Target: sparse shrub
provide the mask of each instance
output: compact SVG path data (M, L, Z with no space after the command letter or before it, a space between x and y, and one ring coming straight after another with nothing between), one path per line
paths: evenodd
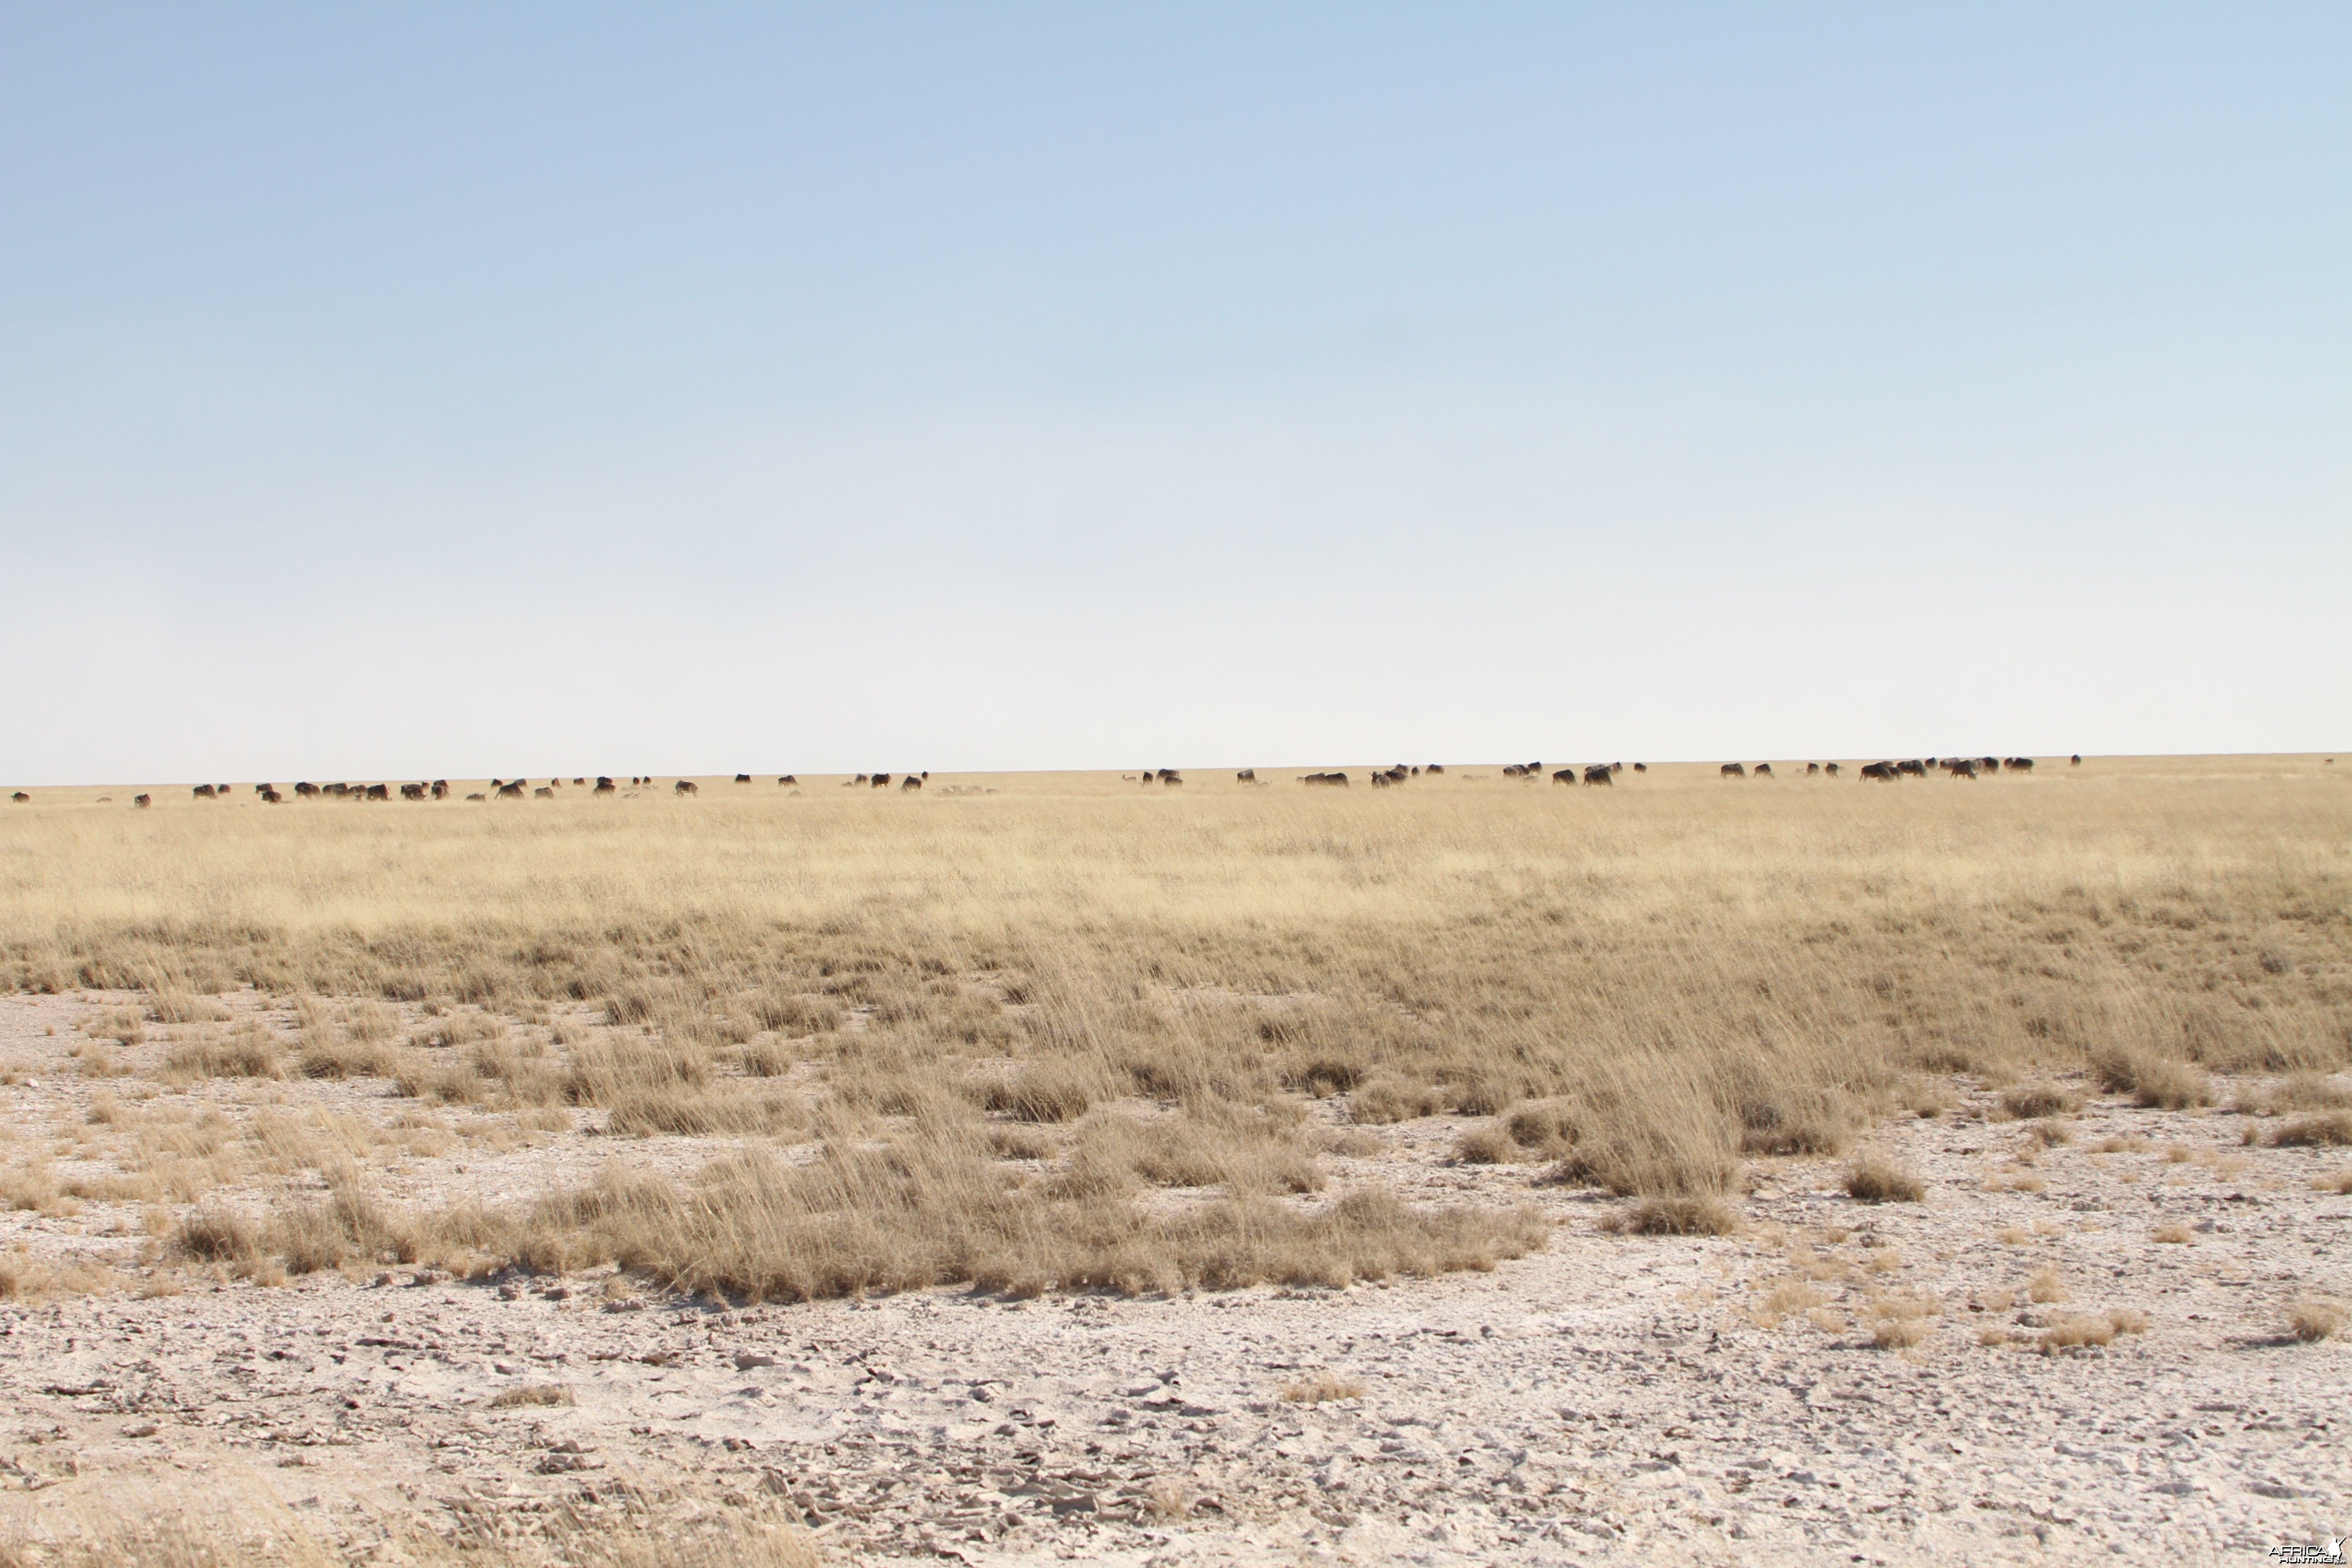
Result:
M790 1074L797 1064L797 1057L782 1044L772 1042L760 1042L746 1047L740 1057L746 1075L762 1078L784 1077Z
M2151 1234L2151 1239L2159 1244L2179 1245L2189 1245L2194 1243L2194 1233L2187 1225L2177 1222L2158 1226Z
M2352 1146L2352 1110L2296 1117L2283 1123L2272 1134L2270 1141L2274 1146Z
M2055 1268L2046 1267L2037 1271L2029 1280L2027 1289L2029 1300L2038 1304L2062 1303L2069 1299L2060 1276Z
M227 1021L231 1016L228 1009L207 998L192 995L183 992L165 991L152 994L150 999L150 1013L156 1021L168 1024L218 1023Z
M2306 1294L2296 1299L2290 1306L2288 1312L2289 1326L2294 1337L2305 1342L2316 1342L2332 1337L2352 1321L2352 1311L2342 1302L2324 1296Z
M2210 1076L2200 1067L2144 1050L2112 1049L2095 1054L2092 1064L2104 1089L2111 1092L2130 1093L2140 1106L2154 1109L2178 1110L2210 1104L2214 1099Z
M1326 1057L1311 1059L1285 1076L1286 1086L1318 1099L1355 1090L1364 1080L1365 1069L1357 1062Z
M524 1407L569 1407L576 1403L574 1391L567 1384L540 1383L513 1385L499 1391L486 1402L489 1408L503 1409Z
M331 1079L392 1077L397 1058L392 1048L380 1043L334 1039L331 1037L307 1037L297 1061L297 1069L304 1078Z
M1581 1132L1571 1105L1561 1100L1544 1100L1521 1103L1508 1110L1503 1124L1512 1142L1540 1158L1565 1159L1573 1150Z
M1925 1342L1933 1330L1927 1310L1917 1303L1885 1304L1873 1320L1872 1335L1874 1344L1880 1349L1910 1349Z
M2000 1098L2000 1108L2007 1117L2016 1120L2028 1120L2073 1114L2080 1109L2082 1101L2078 1094L2053 1084L2042 1082L2016 1085L2003 1091Z
M198 1261L248 1266L259 1258L259 1241L255 1226L242 1215L226 1209L203 1209L188 1215L180 1223L173 1237L180 1252Z
M1509 1163L1519 1158L1522 1152L1507 1131L1498 1125L1487 1124L1465 1131L1457 1140L1452 1157L1456 1164L1497 1164Z
M1741 1128L1739 1147L1743 1152L1767 1154L1836 1154L1847 1149L1862 1119L1860 1110L1846 1094L1833 1087L1806 1088L1771 1083L1759 1078L1743 1084L1734 1096Z
M180 1078L228 1078L278 1079L284 1075L276 1044L265 1034L238 1033L225 1040L208 1034L173 1047L165 1061L165 1076Z
M1075 1063L1051 1061L1029 1063L1011 1075L988 1079L980 1085L980 1100L984 1109L1029 1122L1066 1122L1085 1114L1102 1090L1099 1076Z
M1360 1398L1365 1391L1362 1383L1326 1369L1286 1383L1280 1388L1280 1397L1286 1404L1313 1404Z
M1885 1156L1866 1152L1851 1162L1844 1173L1843 1185L1850 1195L1863 1202L1920 1202L1926 1194L1926 1184L1916 1172Z
M2026 1130L2026 1136L2042 1148L2069 1145L2073 1139L2073 1128L2062 1121L2045 1119L2032 1121Z
M1738 1213L1720 1198L1711 1196L1642 1197L1604 1221L1604 1228L1622 1234L1650 1236L1725 1236L1739 1228Z
M2065 1350L2090 1346L2104 1347L2116 1338L2116 1329L2107 1318L2095 1316L2078 1315L2062 1320L2044 1330L2039 1337L2036 1347L2046 1356Z

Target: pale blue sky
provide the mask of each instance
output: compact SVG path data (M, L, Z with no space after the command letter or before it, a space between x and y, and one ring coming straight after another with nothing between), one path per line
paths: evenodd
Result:
M0 5L0 662L9 674L0 783L536 773L1180 765L1351 760L2352 748L2352 6L2323 5L889 6L44 5Z

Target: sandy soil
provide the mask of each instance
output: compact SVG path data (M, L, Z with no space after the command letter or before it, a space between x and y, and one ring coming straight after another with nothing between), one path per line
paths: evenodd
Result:
M1331 1161L1336 1187L1377 1176L1413 1197L1538 1204L1558 1222L1549 1250L1491 1273L1333 1290L1010 1300L951 1289L860 1303L754 1308L653 1299L610 1275L457 1281L404 1268L256 1287L158 1262L149 1205L88 1199L0 1215L0 1242L28 1265L103 1260L124 1288L0 1303L0 1529L33 1530L64 1499L112 1497L131 1478L271 1490L329 1539L367 1549L387 1518L480 1516L635 1490L682 1508L791 1507L841 1556L951 1556L974 1562L1307 1563L2258 1561L2273 1545L2319 1542L2352 1525L2352 1331L2313 1344L2285 1333L2288 1303L2309 1291L2352 1299L2352 1197L2314 1184L2347 1165L2347 1151L2247 1146L2245 1114L2150 1111L2094 1096L2048 1150L1969 1084L1947 1115L1881 1127L1869 1141L1927 1177L1925 1203L1865 1205L1844 1195L1836 1161L1759 1161L1738 1236L1642 1239L1603 1232L1610 1200L1533 1184L1538 1168L1449 1165L1458 1120L1388 1128L1379 1155ZM148 1083L165 1041L115 1049L120 1079L84 1077L72 1026L122 997L0 998L2 1163L47 1156L57 1178L118 1169L115 1125L89 1121L100 1095L148 1116L218 1114L239 1131L321 1107L383 1135L369 1159L392 1199L520 1194L621 1159L689 1172L714 1145L515 1129L509 1118L445 1112L446 1129L398 1128L417 1108L376 1084ZM2045 1355L2034 1347L2051 1328L2114 1311L2146 1329ZM1874 1326L1909 1314L1926 1331L1916 1346L1880 1349ZM493 1403L535 1387L561 1388L572 1404Z

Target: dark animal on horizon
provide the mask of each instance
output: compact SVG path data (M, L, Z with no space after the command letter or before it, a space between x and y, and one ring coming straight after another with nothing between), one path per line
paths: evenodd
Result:
M268 788L263 791L261 798L268 804L275 805L283 803L284 797L281 793L272 788Z
M1840 764L1833 763L1826 763L1823 770L1828 776L1834 778L1840 774Z
M1445 770L1443 764L1425 764L1423 770L1425 773L1444 775Z
M1605 786L1613 785L1614 768L1607 765L1595 765L1585 767L1581 781L1585 786Z
M1422 769L1418 766L1414 766L1410 769L1411 776L1417 777L1421 776Z
M747 784L751 782L750 774L739 773L734 778L734 783L740 784Z
M1744 779L1748 776L1745 769L1740 763L1733 763L1721 765L1719 772L1721 777Z
M778 776L777 782L778 786L797 785L796 775L789 774Z
M1759 763L1754 771L1754 776L1761 778L1774 777L1770 764L1767 763Z
M1897 782L1900 774L1894 764L1885 762L1878 762L1864 765L1860 770L1860 777L1876 782Z
M1894 764L1897 772L1902 773L1924 778L1928 764L1915 759L1897 763Z
M212 800L215 798L215 790L212 784L195 785L192 792L193 797L201 800Z
M466 795L465 799L468 802L482 802L487 800L488 796L481 793L472 793Z
M1809 777L1820 775L1822 770L1819 763L1808 763L1805 775Z
M892 775L888 773L878 773L870 775L869 785L873 788L883 788L887 786L891 780Z
M1410 771L1402 764L1398 764L1381 773L1381 776L1385 776L1391 785L1402 785L1407 783L1411 776Z
M294 787L296 795L299 797L315 796L320 793L319 786L306 782L298 782Z
M375 784L367 786L364 793L364 799L368 801L389 801L392 797L391 791L385 784Z
M2071 755L2070 766L2080 766L2083 761L2081 754L2075 753Z
M1978 766L1987 772L1996 773L2000 771L2001 766L2000 760L1991 755L1975 759Z
M575 776L572 782L575 786L580 785L584 785L586 782L585 778L582 776Z
M1182 784L1181 776L1177 770L1163 768L1157 771L1156 775L1159 782L1164 784Z
M1254 768L1238 770L1235 774L1236 783L1244 784L1255 784L1256 778Z
M11 796L12 802L16 804L26 804L33 798L26 792L20 790L13 793Z
M555 792L552 786L541 786L531 792L535 798L551 798Z
M1522 765L1514 763L1506 765L1502 770L1502 776L1508 778L1516 778L1524 776L1527 771Z
M2027 757L2011 757L2004 760L2004 766L2009 770L2014 772L2030 772L2034 766L2033 759Z
M843 787L863 786L868 783L866 775L861 773L855 775L853 779L845 781Z
M674 786L674 795L680 796L698 795L698 787L692 780L681 779L677 781Z
M612 795L615 793L615 787L613 778L599 774L592 794L597 795Z
M1312 773L1300 778L1302 784L1348 788L1349 782L1349 775L1343 772Z
M148 795L143 793L135 796L133 802L135 807L143 809L152 807L152 797Z
M1951 777L1958 779L1964 778L1974 782L1979 776L1979 768L1974 761L1968 759L1957 759L1948 763L1948 770Z
M908 774L903 779L899 786L902 793L908 791L920 791L923 787L923 779L914 774Z
M433 782L430 791L431 798L436 801L445 799L450 792L450 787L446 778Z
M929 770L924 770L919 776L927 782L930 775Z
M524 797L524 784L519 781L498 784L492 793L498 799L520 799Z
M266 794L275 786L266 783L255 784L254 790L257 795Z
M402 784L398 790L403 800L422 802L426 797L427 786L422 783Z
M1577 770L1571 766L1553 772L1550 776L1552 783L1557 785L1574 784L1577 781Z
M1393 783L1385 771L1374 771L1368 775L1368 781L1370 786L1376 789L1391 787Z

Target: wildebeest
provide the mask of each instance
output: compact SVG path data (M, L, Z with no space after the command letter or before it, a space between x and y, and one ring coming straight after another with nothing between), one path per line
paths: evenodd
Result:
M1744 765L1735 763L1721 764L1719 771L1720 777L1746 779L1747 773Z
M734 783L740 784L749 784L751 781L751 776L744 773L739 773L734 778Z
M548 786L540 786L531 792L534 797L541 798L551 798L555 792L553 787Z
M1574 784L1577 781L1577 770L1571 766L1553 772L1550 776L1552 783L1557 785Z
M1590 765L1583 770L1582 782L1585 786L1603 785L1613 785L1614 768L1607 765Z
M2071 754L2070 766L2079 766L2082 763L2082 757L2080 753Z
M144 809L152 806L152 797L148 795L143 793L135 796L133 803L136 807Z
M19 790L12 794L11 799L14 804L26 804L33 798L26 792Z
M777 782L778 786L797 785L796 775L789 774L778 776Z
M1410 769L1411 776L1417 777L1421 776L1422 769L1418 766L1414 766Z
M299 797L316 796L320 793L319 786L306 782L298 782L294 787L296 795Z
M1508 778L1517 778L1525 776L1528 770L1522 765L1514 763L1506 765L1502 770L1502 776Z
M215 798L215 790L212 784L203 784L194 787L192 792L193 797L201 800L212 800Z
M450 792L450 786L446 779L434 781L430 790L431 798L437 801L446 798Z
M1837 777L1841 773L1840 764L1833 762L1824 765L1823 771L1829 777Z
M1633 765L1635 772L1640 773L1646 773L1647 770L1646 763L1637 762Z
M1156 777L1160 783L1181 784L1182 781L1178 770L1163 768L1157 771Z
M268 804L275 805L282 803L284 798L281 793L273 788L266 788L262 794L262 799Z
M1949 775L1957 779L1963 778L1974 781L1979 777L1979 766L1972 759L1953 759L1947 764Z
M1349 776L1344 772L1311 773L1301 777L1300 782L1308 785L1349 787Z
M520 799L524 797L524 784L520 781L514 781L497 785L493 793L499 799Z
M599 775L597 779L592 794L597 795L612 795L615 793L615 786L614 781L610 776Z
M392 797L390 789L386 784L379 783L366 786L363 798L368 801L389 801Z
M575 776L572 782L575 785L583 785L586 782L585 778L582 776Z
M2001 765L2000 759L1989 755L1975 759L1978 766L1987 772L1998 773Z
M1898 773L1924 778L1928 764L1918 760L1915 759L1897 763L1894 764Z
M1884 761L1864 764L1860 770L1860 777L1876 782L1898 782L1899 772L1895 764Z
M1806 769L1806 776L1811 777L1820 775L1822 770L1819 763L1808 763Z
M1243 784L1255 784L1256 778L1254 768L1237 770L1235 776L1236 782Z
M1761 778L1774 777L1771 766L1769 763L1759 763L1754 770L1754 776Z
M868 781L871 788L884 788L889 784L892 775L886 773L879 773L871 774Z
M914 774L904 775L899 787L902 793L908 791L920 791L923 787L923 779Z
M1391 787L1395 783L1384 770L1372 772L1368 774L1368 781L1370 786L1376 789Z
M320 795L338 797L347 796L351 792L349 784L338 782L320 786Z
M693 781L686 779L678 779L674 785L674 795L680 796L698 795L698 787Z
M2033 759L2027 757L2011 757L2004 760L2004 765L2009 771L2022 772L2030 772L2034 766Z
M399 785L399 794L404 801L422 801L426 797L427 786L420 782Z
M1425 764L1423 771L1427 773L1433 774L1443 774L1445 771L1442 764Z

